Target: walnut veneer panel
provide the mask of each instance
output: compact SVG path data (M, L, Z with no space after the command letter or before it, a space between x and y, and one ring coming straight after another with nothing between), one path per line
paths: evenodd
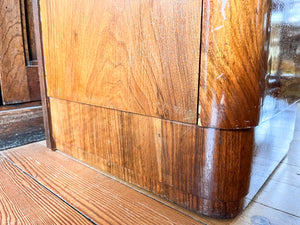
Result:
M270 0L248 0L244 1L222 0L204 0L203 21L201 47L201 70L199 100L199 124L206 127L214 127L228 129L252 127L258 125L260 103L260 99L264 90L264 76L266 75L267 63L268 37L268 22L270 6Z
M139 115L56 99L50 99L53 129L53 135L58 149L93 166L129 182L140 186L146 189L182 206L210 216L229 218L234 216L242 209L244 197L248 191L253 145L253 129L237 130L219 130L211 128L202 128L195 125L190 125Z
M201 12L201 0L180 1L162 0L146 0L142 1L134 0L117 1L103 0L64 0L53 0L49 1L41 0L42 29L43 34L46 72L49 96L69 100L162 118L196 124L199 69Z
M20 8L20 4L19 0L1 0L0 5L0 74L0 87L2 94L2 99L4 104L13 103L25 102L30 100L30 96L27 78L23 43L22 30Z

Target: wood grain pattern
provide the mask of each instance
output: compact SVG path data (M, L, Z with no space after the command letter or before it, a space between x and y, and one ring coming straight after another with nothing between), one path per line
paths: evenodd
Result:
M198 124L207 127L214 127L226 129L243 128L252 127L258 125L260 102L264 89L264 78L266 74L267 64L268 28L268 16L270 8L270 1L250 0L243 1L225 0L204 0L202 36L201 45L201 70L199 100L199 117Z
M42 109L41 105L35 106L31 106L27 107L22 105L18 108L14 108L16 109L5 107L9 110L2 110L0 106L0 150L6 149L42 140L45 138L44 131Z
M228 218L236 216L242 209L249 184L254 138L254 128L258 123L260 104L263 91L266 62L266 50L263 46L268 39L267 27L268 23L269 1L223 1L205 0L202 31L200 87L198 87L199 76L200 18L201 1L140 1L134 0L120 1L75 1L41 0L41 9L46 71L51 110L51 132L57 148L70 155L132 184L136 185L184 207L213 217ZM199 88L199 109L197 110L197 96ZM196 112L200 113L196 124Z
M24 170L34 177L40 182L56 192L59 192L64 199L70 202L82 211L96 222L100 221L99 215L110 218L109 208L119 212L127 211L123 214L119 213L121 220L130 217L127 221L132 223L136 217L140 225L144 221L148 224L196 224L197 222L160 203L125 186L91 169L86 167L79 163L56 152L50 151L46 149L44 143L35 143L30 145L20 147L3 152L5 156L11 160ZM185 211L181 208L176 208L206 224L213 225L252 225L258 221L268 221L272 224L299 224L300 218L272 208L273 204L269 207L265 206L269 199L262 204L251 202L245 211L234 219L230 220L218 220L209 218L190 212ZM282 178L293 178L283 174L288 164L277 174L271 178L273 179L278 175L279 182ZM280 185L275 185L271 193L278 193ZM108 210L100 213L96 213L98 208ZM90 210L89 204L93 205L96 210ZM285 196L281 195L281 202L285 202ZM297 179L291 179L289 183L293 184ZM292 193L288 193L287 196L295 195L297 191ZM287 170L288 173L295 172ZM143 221L139 219L144 217ZM93 190L88 192L85 190ZM295 145L296 148L300 145Z
M3 104L25 102L30 100L30 96L28 88L27 78L26 73L22 31L20 9L20 4L19 0L3 0L0 4L0 58L0 83L2 95Z
M103 0L99 1L91 0L86 1L70 0L63 1L57 0L48 1L42 0L41 5L42 25L48 88L48 96L64 99L156 117L195 124L197 119L197 100L198 92L201 8L201 0L181 1L148 0L142 1L135 0L117 1Z
M252 169L250 186L247 198L252 200L286 154L293 136L293 130L295 119L296 104L284 109L277 109L282 112L267 120L255 128L255 139L253 140L253 130L221 130L204 128L121 112L55 99L51 99L53 114L54 136L59 149L93 166L116 176L130 183L135 184L187 208L192 209L210 216L222 217L221 211L233 211L237 212L243 208L243 195L248 193L250 164ZM265 102L265 108L273 109ZM252 148L254 151L252 160Z
M43 115L45 131L45 135L46 139L47 147L51 149L55 149L55 144L53 138L52 131L51 116L49 99L47 95L47 89L45 73L44 60L42 39L41 32L41 31L40 8L38 0L33 0L32 3L33 16L35 40L36 40L37 58L38 68L38 72L40 88L40 94L42 103Z
M27 67L29 64L30 66L32 61L37 60L37 53L35 37L34 28L34 20L32 0L20 0L21 11L22 31L23 37L24 53Z
M87 168L56 152L46 151L44 143L37 143L29 145L3 152L7 157L38 180L52 189L57 191L66 184L66 189L59 192L70 197L63 198L78 203L83 208L87 206L83 204L82 195L76 199L76 196L81 194L78 190L85 193L85 186L102 189L99 191L92 191L88 198L94 199L94 195L104 190L101 185L108 185L104 195L115 196L122 197L116 199L116 205L124 208L124 202L126 202L126 208L130 210L135 211L133 215L139 215L144 210L138 210L142 207L136 207L137 202L148 209L157 210L160 216L166 216L165 219L170 218L175 220L181 224L190 224L190 220L181 220L177 218L177 213L169 209L158 203L153 205L153 200L149 199L145 196L137 194L136 200L132 195L127 199L129 193L126 189L127 187L117 183L117 181L105 182L103 176ZM238 225L243 224L251 225L259 221L268 221L272 224L299 224L299 217L293 216L282 211L287 209L286 198L290 201L293 194L297 200L297 189L287 192L281 188L288 184L296 187L298 184L296 175L300 157L297 157L300 147L298 136L295 136L288 155L288 159L293 159L296 166L290 166L288 161L284 161L282 165L271 179L283 184L277 184L271 183L272 188L268 188L265 192L261 192L262 195L268 195L268 197L261 197L262 205L253 201L241 215L232 220L217 220L195 215L194 213L188 212L188 214L198 219L205 224L217 225L218 224L234 224ZM291 114L294 109L273 118L256 128L261 130L257 135L260 139L256 141L260 150L255 153L260 155L270 149L276 150L279 155L285 150L285 143L278 145L282 141L291 138L285 133L294 133L289 129L293 123L294 118ZM262 156L262 166L254 170L264 174L266 169L262 167L273 158L275 152L272 151L267 154ZM109 208L114 208L108 198L103 198L109 200L99 202L104 205L108 204ZM269 201L275 197L277 201ZM275 205L280 211L273 209ZM164 224L164 219L158 224ZM73 183L71 186L65 183ZM95 201L89 201L96 205ZM127 205L127 203L133 203L133 205ZM298 207L292 207L292 211ZM123 202L122 207L119 201ZM294 129L299 130L299 126ZM278 204L280 200L283 204ZM73 189L74 186L79 187ZM283 193L280 195L275 193ZM278 196L282 197L279 200ZM269 204L269 207L264 206Z
M21 15L22 19L23 37L24 52L26 61L26 73L30 98L31 101L36 101L41 100L40 88L37 59L37 53L35 37L34 25L33 10L32 0L21 0Z
M195 125L189 125L97 107L50 98L54 140L58 149L93 166L120 178L130 183L137 185L158 195L182 206L202 213L211 216L228 218L236 215L243 208L243 198L247 193L248 189L253 147L253 129L234 131L201 128Z
M26 72L28 85L30 96L30 100L33 101L37 101L41 100L40 86L38 70L38 66L36 65L29 65L27 66L26 67Z
M40 182L56 193L98 224L202 224L197 221L148 197L147 197L133 189L110 178L57 152L49 151L46 147L39 144L30 144L32 145L23 146L19 148L3 152L3 155L11 160L34 177Z
M28 40L27 27L26 10L26 4L25 0L20 0L20 11L21 19L22 31L23 39L24 55L26 64L27 66L30 62L29 44Z
M87 219L37 183L14 166L2 157L0 155L0 169L1 173L0 182L0 223L3 224L91 224Z
M36 43L34 27L34 18L33 5L32 1L34 0L27 0L25 1L26 13L26 24L28 40L29 51L30 61L37 60L37 54Z

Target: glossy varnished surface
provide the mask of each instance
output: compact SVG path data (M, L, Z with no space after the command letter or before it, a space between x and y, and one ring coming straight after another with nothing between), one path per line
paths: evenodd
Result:
M124 113L81 104L52 99L52 109L58 113L53 113L54 134L58 149L93 166L120 178L128 182L139 186L184 207L215 217L229 217L237 214L243 207L243 197L247 194L244 208L251 201L287 153L291 141L293 137L293 130L295 118L295 104L286 109L281 109L281 113L265 121L253 130L230 131L202 128L195 126L178 123ZM250 179L250 167L252 170ZM254 150L252 159L252 148Z
M106 219L110 222L114 221L118 222L125 221L129 224L133 222L151 224L195 224L198 223L168 207L160 203L121 184L117 180L112 180L93 170L63 155L59 151L55 152L46 149L44 143L37 143L6 151L1 154L10 160L33 177L39 182L61 196L66 201L97 222ZM231 225L282 224L296 225L300 223L299 204L299 187L300 143L300 106L299 104L294 138L286 159L282 161L280 166L267 183L244 211L234 219L228 220L216 220L192 213L177 207L177 209L186 213L205 224L214 225ZM279 142L287 140L286 133L292 133L290 128L294 121L291 112L287 112L268 125L257 127L260 131L256 140L257 145L256 156L263 152L269 155L262 155L262 161L260 169L255 171L261 172L267 170L265 166L266 162L281 156L287 149L286 143L276 146ZM28 202L22 204L14 218L17 220L22 218L22 212L28 212ZM13 178L4 183L6 187L12 186ZM40 211L37 207L35 211L37 216ZM0 181L6 176L1 175ZM10 205L15 206L16 200ZM266 151L269 146L272 151ZM12 215L12 211L5 215ZM119 212L117 216L114 212ZM65 222L60 219L60 223Z
M199 70L201 10L201 0L181 1L144 0L110 1L106 0L96 1L90 0L86 1L68 0L64 1L56 0L51 1L41 0L42 26L44 45L46 72L49 96L84 103L167 119L190 123L196 123L197 117L197 104Z
M267 43L268 37L267 33L268 19L268 15L270 7L270 0L262 1L258 0L236 1L225 0L221 1L204 0L201 46L201 67L200 80L199 103L199 115L198 124L207 127L217 127L226 129L252 127L258 124L260 104L260 98L264 89L264 82L267 66Z
M99 1L43 1L41 5L46 71L51 111L54 143L58 149L87 163L132 184L137 185L153 193L188 209L214 217L229 218L238 214L243 207L244 199L248 191L254 141L254 126L258 125L259 114L264 88L269 18L269 1L204 1L204 9L202 21L202 33L200 27L201 1L127 1L123 2ZM261 168L266 170L252 194L257 192L278 163L271 160L271 164ZM254 165L259 165L264 159L256 156L265 153L255 151ZM199 61L200 38L201 40L201 60ZM282 160L283 154L279 154L278 159ZM201 73L197 70L200 62ZM251 174L257 175L255 168Z
M130 183L135 184L182 206L207 215L218 217L233 217L243 208L243 199L248 190L253 146L253 130L249 129L238 131L226 131L201 128L195 125L188 125L144 116L140 116L128 113L56 99L51 99L51 108L54 140L58 149L93 166L120 178Z

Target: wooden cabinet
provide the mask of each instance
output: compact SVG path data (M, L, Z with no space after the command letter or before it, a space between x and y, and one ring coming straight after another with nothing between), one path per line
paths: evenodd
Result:
M197 115L197 102L199 71L201 11L201 1L197 0L187 1L135 1L130 0L122 1L108 1L110 0L76 2L69 0L63 1L42 2L43 24L42 22L44 42L46 70L49 96L133 113L189 123L195 123Z
M34 36L33 22L32 5L31 0L3 0L0 4L0 18L1 20L0 27L0 86L1 94L0 105L3 105L28 102L40 100L40 94L37 61L35 41Z
M233 217L239 213L248 190L254 139L254 128L258 123L259 113L264 84L268 35L268 25L269 1L251 0L242 1L192 0L188 1L152 0L139 1L135 0L114 1L102 0L40 0L40 6L44 61L40 50L40 66L45 66L45 76L43 82L47 94L44 100L49 118L49 147L56 148L112 175L139 186L181 206L213 217L226 218Z
M17 146L44 139L44 132L42 111L40 93L37 59L34 33L32 0L1 0L0 5L0 150Z

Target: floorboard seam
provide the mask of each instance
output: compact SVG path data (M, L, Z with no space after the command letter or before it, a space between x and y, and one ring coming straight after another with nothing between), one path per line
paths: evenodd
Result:
M32 176L24 170L17 165L11 160L4 155L4 154L0 152L0 156L1 156L15 167L18 169L33 180L41 186L51 193L55 196L57 197L66 204L80 214L85 218L93 224L96 225L98 224L95 222L90 218L83 213L75 207L65 200L64 199L49 188L37 180Z
M85 166L102 175L119 183L141 194L166 206L195 220L198 222L202 223L204 225L210 225L200 220L202 219L197 216L205 216L194 212L188 212L187 214L188 209L181 208L180 206L177 206L173 203L160 197L156 196L152 193L137 186L126 182L117 177L113 176L112 174L106 173L83 162L59 150L56 150L56 152L80 164ZM189 213L193 213L197 214L195 216ZM211 219L213 218L207 217Z

